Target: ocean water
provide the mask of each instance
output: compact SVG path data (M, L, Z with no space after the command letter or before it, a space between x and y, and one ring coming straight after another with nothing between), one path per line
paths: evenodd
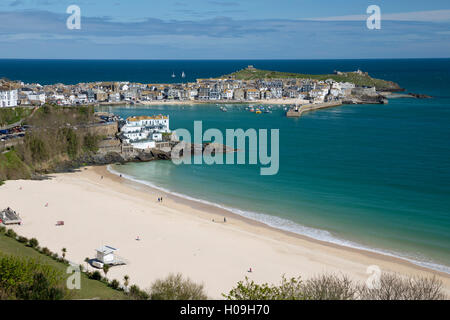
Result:
M203 120L203 130L210 128L227 129L280 129L280 166L278 174L273 176L260 176L258 165L175 165L169 161L129 164L111 168L131 178L188 197L230 209L234 212L279 228L311 236L318 239L403 257L421 265L450 273L450 59L418 60L340 60L202 61L36 61L0 60L0 76L32 82L46 83L59 82L69 83L98 80L130 80L148 83L172 81L171 74L185 72L189 81L196 77L211 77L230 72L250 64L259 68L306 73L327 73L336 69L345 71L360 68L373 76L397 82L409 92L429 94L434 99L391 99L388 105L351 105L311 112L298 119L287 119L282 108L275 109L273 113L256 115L247 111L240 105L229 106L226 114L215 105L130 107L102 107L121 116L164 114L170 115L171 129L184 128L192 130L194 120Z

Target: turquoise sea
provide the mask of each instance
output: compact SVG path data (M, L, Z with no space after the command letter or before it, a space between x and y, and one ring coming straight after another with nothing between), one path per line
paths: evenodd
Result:
M388 105L351 105L311 112L298 119L287 119L281 107L272 113L256 115L247 111L240 105L229 106L225 114L215 105L130 107L102 108L122 116L164 114L170 115L170 129L185 128L192 130L194 120L203 120L203 129L217 128L223 131L228 128L280 129L280 170L275 176L259 176L259 165L175 165L169 161L127 164L113 168L134 179L192 198L228 208L234 212L276 227L332 242L403 257L421 265L450 273L450 59L423 60L337 60L205 61L167 61L99 62L99 69L110 67L106 73L110 79L155 82L168 82L173 71L210 77L233 71L252 63L257 68L309 73L323 73L338 70L346 71L360 68L373 76L397 82L409 92L433 95L433 99L391 99ZM52 62L46 61L45 79L35 80L43 82L63 68L76 70L68 76L67 82L99 79L103 76L93 69L94 76L79 66L96 62L53 61L56 71L52 71ZM0 60L0 74L13 78L10 74L1 74L7 62ZM27 70L20 69L29 81L34 77ZM140 68L148 72L136 71L134 79L131 70ZM65 82L62 74L57 82ZM127 70L124 74L116 70Z

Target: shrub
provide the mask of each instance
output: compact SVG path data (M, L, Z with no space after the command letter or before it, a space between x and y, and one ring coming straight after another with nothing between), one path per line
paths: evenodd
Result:
M90 274L90 277L91 279L100 281L102 278L101 273L98 270L94 271L94 272Z
M92 152L97 152L99 143L99 137L95 135L89 134L87 134L83 139L83 145L85 149L86 150Z
M118 280L114 279L110 282L110 287L117 290L119 288L120 284Z
M132 285L129 290L128 294L131 299L138 300L148 300L149 298L149 297L148 293L142 290L136 285Z
M299 300L304 298L302 290L302 282L300 277L288 279L283 276L280 285L270 285L266 283L260 285L251 280L251 281L246 277L244 281L239 281L236 287L231 290L227 295L223 294L224 297L229 300Z
M317 276L306 281L302 289L303 295L306 300L351 300L355 299L355 295L357 291L356 285L346 276L339 277L339 276L332 274L324 275Z
M29 246L33 248L37 247L39 244L38 240L35 238L31 238L28 243Z
M41 263L37 260L28 258L29 259L12 256L0 255L0 290L8 294L9 298L28 299L59 299L67 293L62 289L64 282L64 274L60 271L51 266Z
M7 236L15 239L17 236L16 232L13 231L15 230L9 229L8 229L5 234Z
M42 248L41 252L45 255L49 256L53 253L46 247L45 247L43 248Z
M18 241L21 243L28 243L28 239L26 237L20 236L19 235Z
M6 227L2 226L0 226L0 234L4 234L6 231Z
M181 274L170 274L167 278L163 279L157 280L153 283L149 292L150 299L155 300L206 300L207 296L204 291L204 286L201 284L197 284L193 282L188 278L184 279Z
M424 277L401 277L400 275L388 273L382 273L378 285L374 288L369 288L364 284L353 283L347 276L338 276L333 274L316 276L302 283L299 278L293 278L288 280L283 277L282 281L280 285L268 285L267 283L260 285L248 280L238 282L237 286L230 291L227 295L223 294L226 299L233 300L341 300L437 300L447 299L442 290L442 282L434 277L430 278Z
M418 277L406 278L394 273L382 273L380 277L378 285L373 288L369 288L366 286L359 286L359 298L363 300L441 300L446 299L446 295L442 292L442 281L438 280L435 276L431 277Z
M33 278L33 282L29 284L20 284L16 290L15 294L16 298L20 299L29 300L60 300L64 298L65 294L65 290L63 286L51 285L49 281L46 276L42 273L36 273Z

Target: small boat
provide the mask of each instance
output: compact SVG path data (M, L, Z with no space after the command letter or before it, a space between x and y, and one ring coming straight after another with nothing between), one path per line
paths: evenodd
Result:
M177 77L176 76L174 72L171 77L173 78Z
M223 112L227 112L227 109L224 107L220 107L220 110Z
M248 110L251 112L255 112L254 108L252 107Z
M258 109L258 111L257 109L255 113L257 114L261 114L262 112L262 111Z

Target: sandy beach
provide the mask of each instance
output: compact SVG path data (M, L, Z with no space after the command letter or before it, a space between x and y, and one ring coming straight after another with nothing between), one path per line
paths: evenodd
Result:
M86 257L94 258L96 249L103 244L118 248L117 254L127 260L128 264L111 268L107 278L123 281L123 275L129 275L131 282L137 284L142 288L148 288L153 281L169 274L179 272L204 285L209 297L218 299L246 276L258 282L278 282L283 274L289 277L300 275L305 278L321 273L331 272L345 274L356 280L364 281L371 275L365 272L370 265L377 265L382 270L411 275L435 275L443 281L446 293L450 293L450 275L419 267L404 260L383 255L339 246L278 230L236 215L224 210L184 199L126 180L108 172L106 167L88 167L74 173L52 174L44 181L7 181L0 189L0 208L11 207L19 213L23 220L23 225L13 227L18 234L28 237L36 237L42 247L46 247L60 254L63 247L67 248L67 260L81 264ZM56 226L57 220L64 220L65 226ZM163 203L158 203L157 198L163 196ZM253 273L246 272L251 266Z

